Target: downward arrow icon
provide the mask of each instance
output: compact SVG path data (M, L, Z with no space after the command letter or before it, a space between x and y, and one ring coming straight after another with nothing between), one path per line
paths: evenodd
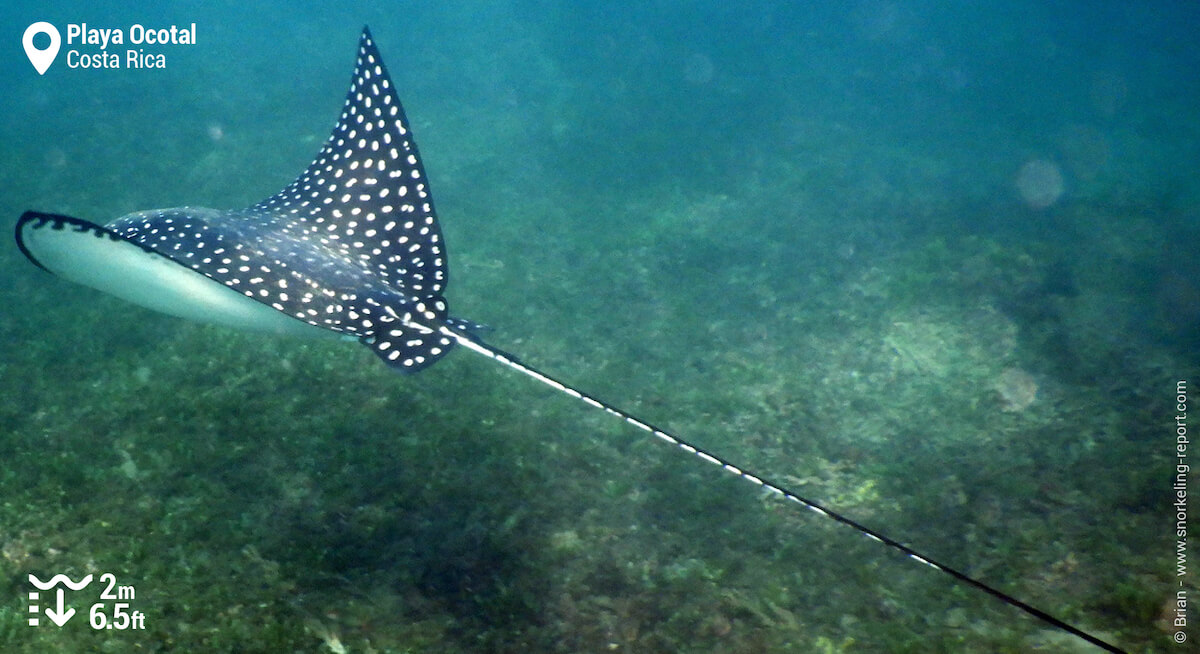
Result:
M77 611L72 608L64 610L64 590L60 587L57 591L57 609L49 608L45 609L45 614L59 627L63 626Z

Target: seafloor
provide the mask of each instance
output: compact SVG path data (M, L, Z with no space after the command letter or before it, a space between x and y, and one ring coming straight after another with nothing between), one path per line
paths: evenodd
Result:
M8 248L0 256L0 339L6 348L0 363L0 649L6 652L1087 652L1088 646L813 513L757 493L751 485L466 351L414 377L390 373L365 347L243 334L154 315L45 276ZM1168 441L1176 381L1194 370L1196 276L1171 272L1181 208L1132 186L1068 194L1049 210L1030 209L1011 192L990 196L942 186L940 162L916 152L864 153L866 137L825 124L740 162L742 177L674 177L660 172L648 186L610 178L589 183L577 160L567 181L553 165L509 165L496 154L534 133L520 114L484 118L465 106L414 114L450 246L452 312L493 326L488 340L541 368L1131 651L1173 651L1163 617L1174 595L1174 534L1166 528L1173 449ZM139 183L178 203L213 197L221 181L238 180L232 198L259 199L300 169L321 135L277 153L262 150L265 135L230 124L198 129L216 143L207 159L158 147L143 157L183 167L165 182L123 155L120 185L74 172L77 152L104 152L103 143L79 143L27 165L29 152L11 153L4 186L26 190L0 203L10 222L28 206L98 218L155 203L139 198ZM145 614L145 630L91 630L80 615L64 628L27 627L26 575L106 573L137 589L130 607ZM568 138L583 120L559 106L552 138ZM1053 222L1053 230L1013 232L1002 225Z

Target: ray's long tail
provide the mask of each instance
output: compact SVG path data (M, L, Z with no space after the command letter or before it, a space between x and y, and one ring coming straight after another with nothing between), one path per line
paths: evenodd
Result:
M561 392L620 419L629 424L780 497L800 505L824 517L848 526L869 538L903 554L909 558L984 592L1044 622L1076 636L1108 652L1123 653L1122 649L957 569L923 554L895 539L788 489L787 487L750 472L721 457L698 447L618 408L579 390L519 361L514 357L450 327L442 327L441 332L462 346L489 358Z

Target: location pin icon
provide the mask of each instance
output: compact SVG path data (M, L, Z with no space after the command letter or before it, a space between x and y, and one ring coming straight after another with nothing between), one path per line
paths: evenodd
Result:
M53 62L60 48L61 42L61 37L57 29L50 23L42 21L31 24L24 33L23 40L23 47L29 59L39 74L43 75ZM43 33L50 37L50 42L48 47L44 49L38 49L33 42L34 36Z

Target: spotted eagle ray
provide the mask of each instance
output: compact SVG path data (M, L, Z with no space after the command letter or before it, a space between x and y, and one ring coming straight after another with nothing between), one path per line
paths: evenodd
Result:
M1122 650L1047 613L862 524L554 378L481 341L479 324L449 315L444 292L448 282L447 256L425 171L406 115L369 29L364 26L350 86L339 121L315 159L294 182L266 200L239 211L186 207L133 212L102 225L70 216L26 211L16 225L17 246L34 264L54 274L157 311L196 321L277 333L337 334L358 339L393 369L412 373L434 364L458 344L596 408L776 495L849 527L918 562L976 588L1043 621L1111 652Z

